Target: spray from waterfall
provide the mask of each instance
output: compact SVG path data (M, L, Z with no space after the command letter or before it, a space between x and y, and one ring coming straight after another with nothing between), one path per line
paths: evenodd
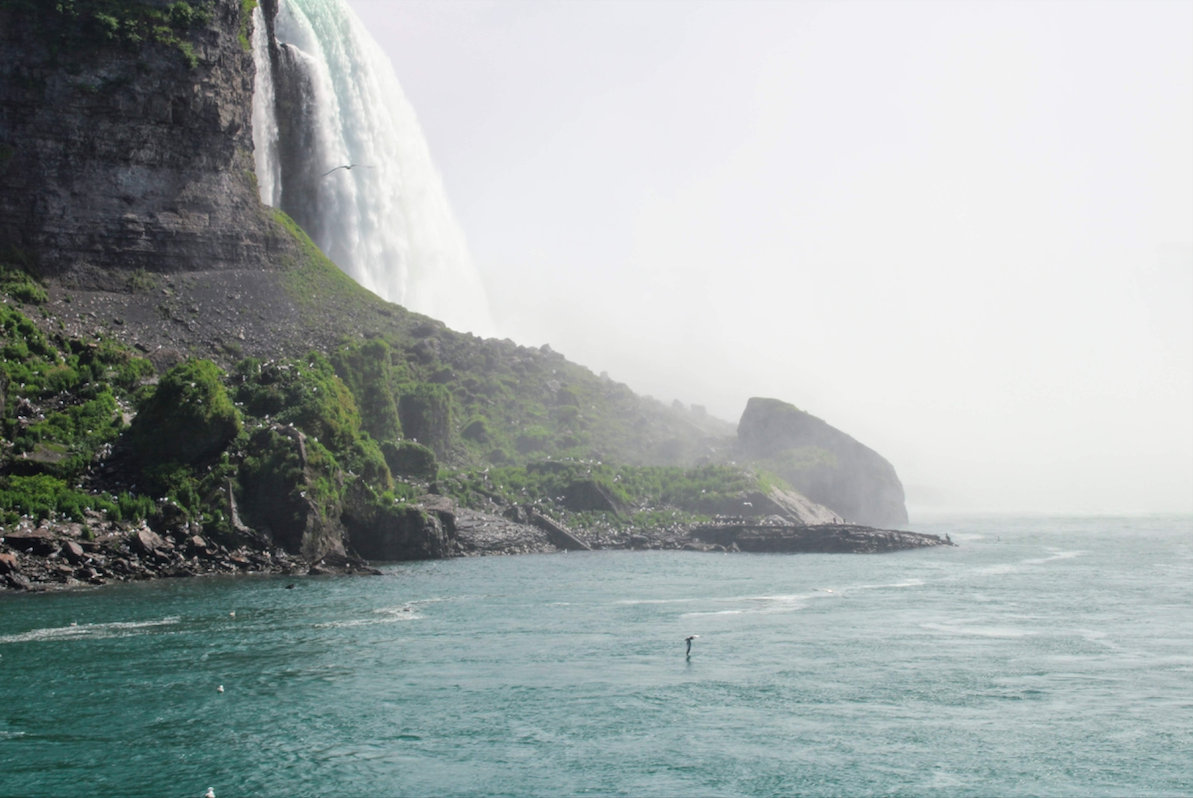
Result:
M328 256L358 282L386 299L442 320L455 328L491 335L492 325L483 284L471 260L462 230L456 220L413 109L402 90L386 56L343 0L281 0L276 18L267 20L259 7L254 13L253 53L258 75L254 95L254 142L261 201L284 210L297 221Z

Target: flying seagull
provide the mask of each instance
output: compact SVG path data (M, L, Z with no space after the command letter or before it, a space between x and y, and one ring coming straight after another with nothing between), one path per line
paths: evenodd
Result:
M362 166L364 165L349 163L351 164L346 164L337 166L329 170L323 174L323 178L341 169L350 170L358 166Z
M686 656L690 658L690 656L692 645L692 640L693 640L699 637L699 635L693 635L685 637L686 647Z

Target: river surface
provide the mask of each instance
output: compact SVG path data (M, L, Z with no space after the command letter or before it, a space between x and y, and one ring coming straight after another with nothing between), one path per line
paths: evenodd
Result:
M763 796L818 795L1132 796L1193 794L1193 518L982 518L917 522L915 530L950 535L959 546L880 555L762 555L679 552L602 552L467 559L387 566L382 577L252 577L170 580L53 594L0 596L0 796L201 796L210 785L218 796ZM683 643L697 634L689 659Z

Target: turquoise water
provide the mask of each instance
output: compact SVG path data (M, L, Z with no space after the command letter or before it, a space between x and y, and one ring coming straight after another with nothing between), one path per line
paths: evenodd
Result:
M201 796L210 785L218 796L627 795L1191 795L1193 783L1193 519L988 519L917 523L917 531L950 533L960 547L880 555L728 555L679 552L605 552L459 560L392 566L375 578L251 578L162 581L64 594L0 597L0 795ZM683 636L699 633L690 660L684 658Z

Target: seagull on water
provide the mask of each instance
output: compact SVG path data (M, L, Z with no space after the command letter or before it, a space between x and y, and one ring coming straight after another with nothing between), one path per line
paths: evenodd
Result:
M218 693L222 693L224 692L224 688L222 684L217 687L217 691Z
M203 798L215 798L215 794L212 787L208 787L208 788Z
M686 646L686 656L690 658L690 656L692 645L692 640L693 640L699 637L699 635L690 635L685 638Z

